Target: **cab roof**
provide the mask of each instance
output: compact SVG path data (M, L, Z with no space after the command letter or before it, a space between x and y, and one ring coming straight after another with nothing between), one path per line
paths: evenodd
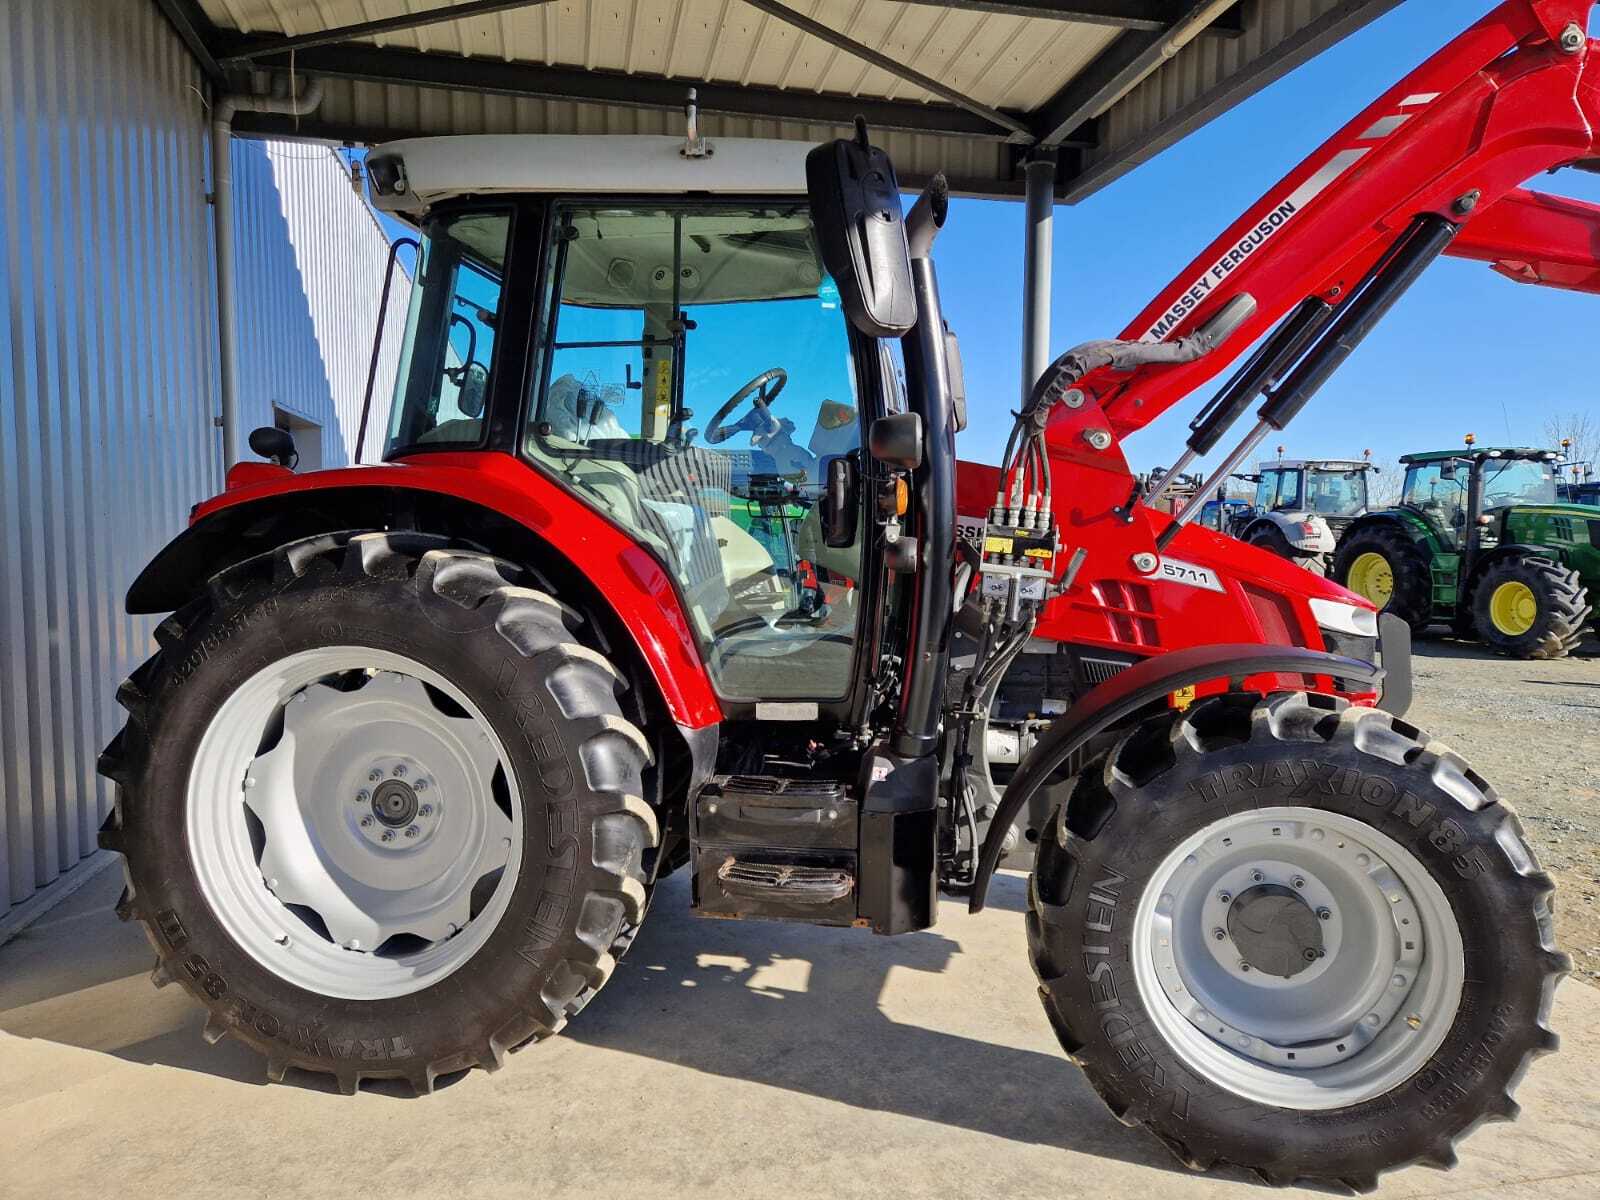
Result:
M1526 447L1494 447L1474 446L1454 449L1415 453L1401 456L1398 462L1407 465L1456 460L1467 460L1491 458L1540 460L1547 459L1553 460L1560 455L1554 450Z
M1365 460L1316 459L1312 460L1276 460L1259 464L1259 470L1286 469L1322 469L1334 471L1351 471L1369 469L1375 469L1374 464Z
M391 142L372 149L367 161L374 206L416 218L430 205L458 196L527 193L594 195L654 195L805 196L805 159L812 146L804 142L745 138L710 138L710 153L702 157L686 157L684 137L641 135L595 137L557 134L488 134L417 138ZM396 161L403 172L404 191L388 187Z

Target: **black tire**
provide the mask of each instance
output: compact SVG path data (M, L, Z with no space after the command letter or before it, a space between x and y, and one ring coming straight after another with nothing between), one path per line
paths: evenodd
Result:
M1336 548L1329 574L1338 583L1355 591L1350 582L1351 567L1363 554L1374 553L1381 555L1387 562L1393 578L1393 592L1380 611L1396 614L1418 634L1430 624L1432 603L1431 571L1427 557L1397 524L1383 523L1361 527L1342 539Z
M1298 563L1300 559L1287 539L1276 527L1265 524L1257 524L1248 531L1244 540L1247 544L1265 549L1289 561Z
M579 617L546 594L518 585L522 574L512 564L420 535L365 533L308 539L252 560L213 579L206 593L158 627L159 652L118 689L128 722L101 757L99 770L117 783L115 807L101 833L101 845L125 855L128 881L118 915L141 922L158 955L154 981L178 980L208 1011L207 1039L231 1036L264 1054L273 1080L292 1067L329 1074L349 1094L365 1079L397 1079L428 1093L437 1077L476 1066L496 1069L507 1051L556 1033L604 984L644 915L647 899L642 857L658 841L658 819L644 801L641 775L651 760L646 741L618 706L623 676L575 635ZM398 651L444 675L475 703L502 743L522 800L523 860L506 911L482 946L447 977L419 991L387 999L347 1000L303 990L263 966L227 933L199 887L185 834L187 779L201 735L225 698L244 680L287 654L337 643Z
M1472 629L1483 643L1495 651L1524 659L1557 659L1567 657L1582 640L1592 612L1587 593L1577 573L1550 559L1528 555L1517 555L1494 562L1475 581L1471 602ZM1520 633L1502 631L1494 616L1493 603L1497 590L1508 584L1522 584L1531 591L1538 610L1531 627Z
M1454 1142L1483 1120L1510 1119L1518 1110L1510 1094L1532 1057L1557 1047L1548 1022L1555 984L1570 964L1554 948L1550 879L1536 864L1514 813L1455 755L1389 714L1293 693L1261 699L1227 695L1146 721L1085 767L1043 834L1031 887L1028 938L1045 1008L1063 1046L1120 1120L1150 1128L1186 1165L1201 1170L1232 1163L1280 1186L1301 1178L1370 1191L1379 1172L1419 1161L1445 1167L1454 1163ZM1413 854L1443 891L1463 940L1467 978L1451 1026L1434 1055L1409 1078L1374 1098L1333 1110L1303 1111L1260 1104L1197 1074L1167 1041L1141 995L1132 964L1134 915L1156 866L1182 841L1227 814L1276 805L1310 806L1372 826Z

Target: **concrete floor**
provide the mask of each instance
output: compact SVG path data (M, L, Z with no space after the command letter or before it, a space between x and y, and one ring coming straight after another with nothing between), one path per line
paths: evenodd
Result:
M152 955L141 933L111 915L121 871L109 871L0 951L0 1197L375 1197L748 1196L1221 1197L1265 1194L1237 1176L1196 1177L1177 1167L1151 1136L1117 1125L1057 1047L1035 997L1020 926L1024 879L1003 876L992 908L975 919L946 902L938 931L889 940L854 931L696 920L688 916L685 880L668 881L642 934L605 993L559 1038L517 1056L496 1076L476 1072L427 1099L331 1095L307 1077L268 1087L258 1059L230 1040L209 1048L200 1037L198 1011L177 986L156 992L146 979ZM1556 1014L1565 1049L1536 1063L1520 1091L1523 1119L1485 1128L1463 1146L1461 1167L1449 1174L1418 1168L1387 1177L1381 1196L1493 1195L1498 1200L1600 1196L1600 991L1569 981L1560 990Z

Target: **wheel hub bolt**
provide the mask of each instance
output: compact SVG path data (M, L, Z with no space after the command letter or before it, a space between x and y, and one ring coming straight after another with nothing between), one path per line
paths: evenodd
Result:
M1303 877L1297 876L1292 879L1292 884L1295 889L1303 889L1307 883Z
M431 817L433 813L433 806L430 804L423 804L419 811L419 815L423 817Z
M1307 947L1303 952L1303 956L1307 962L1315 961L1320 955L1318 951L1313 948Z
M406 830L404 835L408 838L416 838L420 831L417 825L411 825Z
M1231 902L1232 898L1231 894L1226 891L1221 891L1218 896L1219 901L1224 904L1228 904Z
M407 775L407 770L404 764L397 764L393 769L393 775L397 778L403 778Z
M393 830L385 830L381 835L381 840L386 843L391 842L394 840L395 835Z
M1263 873L1257 869L1251 872L1251 880L1256 883L1262 883L1265 877Z
M1251 970L1250 964L1248 962L1241 960L1239 966L1240 971L1247 973Z
M382 772L376 769L369 772L369 782L379 782L383 777Z
M370 828L373 823L373 818L370 816L364 816L360 822L361 828Z
M413 785L415 792L422 792L427 790L429 786L429 781L425 779L418 779Z
M1219 927L1214 930L1213 935L1214 939L1220 942L1226 940L1226 931L1222 928Z
M370 801L370 795L369 791L365 789L360 789L356 795L356 803L364 803Z
M1332 914L1330 909L1326 907L1321 907L1317 909L1316 916L1323 921L1327 921L1331 919Z

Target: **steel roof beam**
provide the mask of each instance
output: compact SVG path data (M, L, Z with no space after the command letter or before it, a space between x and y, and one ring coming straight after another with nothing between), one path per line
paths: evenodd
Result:
M206 76L214 82L223 82L224 73L211 48L218 32L201 9L197 0L155 0L156 5L177 33Z
M1031 140L1032 133L1027 122L976 100L959 90L914 70L893 58L805 16L774 0L741 0L746 4L904 80L917 86L1026 140Z
M552 0L469 0L462 3L335 27L312 33L287 37L248 37L239 39L223 53L220 60L227 65L240 64L262 56L364 39L440 23L492 15L502 12L545 4ZM157 0L164 4L174 0Z
M1007 134L988 119L952 105L886 100L843 94L767 88L640 74L599 71L350 44L309 48L295 54L295 70L302 74L546 100L582 101L681 112L690 87L695 88L701 112L849 127L859 113L872 127L1002 140ZM287 54L257 64L288 69ZM1021 114L1006 114L1009 124L1023 125Z
M902 0L906 3L926 6L957 9L986 14L1041 18L1149 32L1165 29L1171 22L1172 4L1167 0ZM1210 36L1238 37L1242 32L1242 24L1236 7L1205 31Z
M1170 10L1176 16L1159 30L1125 32L1083 70L1029 117L1033 135L1044 145L1058 144L1161 66L1173 53L1176 39L1198 36L1193 24L1206 20L1207 10L1216 8L1216 0L1186 0Z

